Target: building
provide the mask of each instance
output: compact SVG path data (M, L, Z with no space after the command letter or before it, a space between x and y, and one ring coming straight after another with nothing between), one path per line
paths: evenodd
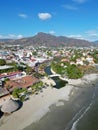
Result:
M12 92L14 88L28 88L32 86L34 84L38 83L39 81L39 79L28 75L28 76L23 77L15 80L11 80L6 82L5 86L7 89L8 90L11 92Z

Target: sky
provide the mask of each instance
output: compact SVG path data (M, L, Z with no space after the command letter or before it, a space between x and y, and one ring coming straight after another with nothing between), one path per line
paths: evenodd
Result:
M0 39L8 38L15 39L19 39L25 37L30 37L35 35L39 32L43 32L58 36L65 36L74 38L85 39L90 41L94 41L98 40L98 0L0 0Z

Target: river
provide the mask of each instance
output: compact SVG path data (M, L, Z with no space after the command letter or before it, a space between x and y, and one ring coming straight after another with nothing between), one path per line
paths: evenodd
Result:
M55 81L56 85L54 87L58 89L65 86L66 85L66 81L62 80L57 76L58 77L53 77L51 78ZM52 73L50 69L50 66L46 67L45 71L48 75L52 75Z

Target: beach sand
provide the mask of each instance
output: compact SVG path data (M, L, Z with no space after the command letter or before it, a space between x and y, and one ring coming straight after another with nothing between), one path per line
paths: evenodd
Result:
M94 87L93 89L90 85L89 88L85 86L86 87L81 88L77 90L74 90L74 94L70 100L71 101L60 100L56 103L52 105L49 107L50 111L45 114L40 120L35 123L30 124L29 126L22 130L71 130L72 123L79 117L75 118L74 118L76 114L80 111L80 109L90 102L92 95L93 91Z
M97 74L91 74L93 75L88 75L82 78L83 79L75 80L69 80L69 84L64 87L60 89L53 88L49 87L43 89L43 92L41 92L37 95L31 95L29 100L25 101L21 109L15 112L8 116L3 116L0 120L0 130L21 130L27 126L41 119L46 113L50 111L50 106L54 104L56 104L57 107L65 105L63 104L65 103L59 100L69 101L70 98L73 94L74 96L74 91L78 91L79 88L73 86L76 85L79 87L82 83L82 85L87 84L91 82L96 80L98 76Z
M37 95L34 95L30 96L30 99L24 102L22 108L19 110L15 112L8 116L3 116L0 120L0 130L20 130L31 124L32 122L36 122L38 120L49 111L49 106L50 106L54 103L55 103L60 99L68 100L69 99L69 95L73 87L74 86L69 85L67 86L62 88L58 90L59 89L48 87L43 89L43 92L41 92Z

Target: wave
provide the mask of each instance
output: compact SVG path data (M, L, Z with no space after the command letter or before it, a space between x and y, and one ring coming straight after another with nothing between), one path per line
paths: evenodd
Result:
M94 99L96 95L95 96L96 92L96 87L95 87L91 100L90 104L83 107L82 108L73 118L69 124L68 125L66 129L64 130L69 130L69 129L72 124L72 126L70 130L76 130L77 125L78 123L89 110L93 104L94 103ZM76 119L77 119L77 120L76 121Z
M93 103L92 101L83 113L73 124L71 130L76 130L76 127L78 123L80 120L80 119L84 118L83 117L88 111L91 107Z

